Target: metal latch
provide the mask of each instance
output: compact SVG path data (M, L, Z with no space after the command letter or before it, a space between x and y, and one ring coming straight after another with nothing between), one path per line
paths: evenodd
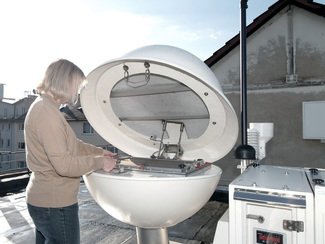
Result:
M264 224L265 218L263 216L257 215L249 214L245 216L247 217L246 218L257 220L258 222L262 224L263 222Z
M285 220L283 220L283 221L283 229L285 230L301 232L304 232L304 222L302 221Z

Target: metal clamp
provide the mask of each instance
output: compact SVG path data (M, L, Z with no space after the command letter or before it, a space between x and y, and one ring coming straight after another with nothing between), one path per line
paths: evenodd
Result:
M283 221L283 228L284 230L295 231L299 233L300 232L304 232L304 222L302 221L285 220L283 220Z

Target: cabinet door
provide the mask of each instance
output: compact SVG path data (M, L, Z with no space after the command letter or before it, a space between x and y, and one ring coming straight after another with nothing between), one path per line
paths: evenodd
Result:
M325 187L323 186L315 186L315 243L318 244L325 244L325 195Z
M246 227L247 239L246 243L261 244L293 244L294 237L292 236L296 233L293 231L285 230L283 227L283 220L294 220L295 214L295 208L285 208L262 205L248 204L246 210Z

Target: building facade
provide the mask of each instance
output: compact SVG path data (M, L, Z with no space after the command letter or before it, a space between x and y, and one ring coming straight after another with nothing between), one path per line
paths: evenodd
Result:
M266 156L264 163L269 164L283 166L312 167L324 168L325 146L322 139L306 139L303 135L305 114L303 112L303 103L308 102L321 102L325 100L325 6L309 0L279 0L264 13L257 17L247 28L247 117L248 123L258 123L267 122L274 123L274 137L266 144ZM241 115L240 98L240 57L239 34L211 56L206 63L212 70L220 82L227 97L235 109L240 120ZM234 159L234 151L216 163L224 170L223 179L229 182L241 172L236 167L241 161ZM321 134L325 129L325 122L323 127L315 129ZM319 109L319 114L324 113L325 109ZM241 144L239 135L237 146Z
M74 106L68 105L65 106L60 109L65 118L75 133L78 139L82 140L84 142L106 149L115 153L123 153L120 151L100 136L93 128L87 120L84 114L83 113L80 103L75 104Z
M25 169L27 168L26 163L24 132L24 121L29 108L36 98L38 96L28 95L28 96L14 103L8 103L0 100L0 174L9 173ZM64 106L60 109L63 115L76 134L77 138L87 143L104 148L113 152L118 152L118 149L114 147L100 136L92 127L88 122L83 114L79 103L75 106Z
M26 114L30 106L37 96L30 95L14 103L8 103L0 100L0 167L0 172L9 172L17 170L17 169L26 168L25 152L24 131L24 122Z

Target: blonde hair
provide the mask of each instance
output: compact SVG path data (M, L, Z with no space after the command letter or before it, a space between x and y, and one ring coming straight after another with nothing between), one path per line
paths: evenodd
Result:
M61 101L63 103L72 103L76 100L79 86L87 79L84 74L80 68L71 62L67 60L63 59L59 59L59 60L52 62L48 67L45 74L43 79L40 83L36 89L36 93L40 95L49 92L53 95L54 99Z

